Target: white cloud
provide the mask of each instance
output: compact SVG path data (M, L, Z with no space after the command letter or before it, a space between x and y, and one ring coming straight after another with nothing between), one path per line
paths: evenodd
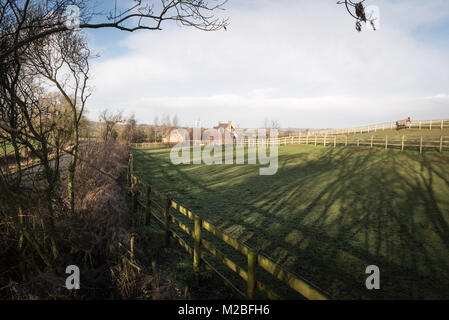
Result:
M415 40L412 29L417 25L428 24L448 16L441 13L432 15L432 9L444 7L448 13L448 3L435 0L423 3L413 0L413 6L405 2L378 1L381 12L381 29L375 32L355 33L354 22L343 9L333 3L312 1L249 1L229 2L228 13L232 22L227 32L203 32L191 29L172 27L160 32L141 32L129 35L120 45L126 47L128 53L118 58L97 61L92 69L96 91L90 103L92 119L104 107L123 109L128 113L134 112L139 122L151 122L154 116L162 113L177 114L183 124L190 124L199 117L208 126L219 120L232 120L244 127L261 126L265 117L280 119L282 126L309 127L338 127L385 121L409 115L413 117L444 117L447 112L447 101L429 101L420 98L449 92L449 76L441 70L448 70L448 54L443 49ZM411 21L399 16L399 12L410 12Z
M430 99L448 100L449 102L449 94L441 94L441 93L430 97Z

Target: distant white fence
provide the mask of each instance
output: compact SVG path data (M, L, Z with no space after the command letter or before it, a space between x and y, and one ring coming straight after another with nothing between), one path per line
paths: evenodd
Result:
M319 130L310 130L310 134L325 135L331 135L352 134L361 133L359 134L374 132L382 131L390 129L396 129L396 121L359 127L339 129ZM437 129L449 128L449 119L438 119L434 120L413 120L407 124L407 128L430 129L428 130Z

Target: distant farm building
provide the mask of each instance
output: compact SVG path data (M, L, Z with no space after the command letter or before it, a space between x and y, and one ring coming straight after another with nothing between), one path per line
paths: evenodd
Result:
M193 141L197 141L198 137L194 137L193 129L177 129L173 128L173 129L167 131L162 138L162 142L166 144L177 144L188 140ZM238 138L238 134L236 130L232 125L231 120L227 123L219 122L217 126L213 127L212 129L218 130L223 143L227 137L233 140ZM210 141L214 140L214 134L203 128L200 128L201 136L200 140L206 141Z
M235 129L232 125L232 121L230 121L227 123L218 122L218 125L214 127L213 128L213 129L217 129L222 135L222 139L224 140L227 133L229 133L232 140L233 139L237 139L238 137L238 135Z
M186 140L187 137L184 136L184 132L181 130L175 129L171 129L173 130L169 130L165 135L162 140L163 143L168 144L177 144L182 142Z

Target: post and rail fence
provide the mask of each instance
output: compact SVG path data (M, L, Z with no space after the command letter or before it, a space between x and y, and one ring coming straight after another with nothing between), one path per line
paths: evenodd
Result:
M396 121L391 121L393 122L388 122L377 124L365 126L348 128L336 129L314 130L310 130L311 134L324 135L336 135L359 134L376 132L394 129L396 128ZM449 119L435 119L433 120L412 120L406 124L406 128L413 128L430 130L439 129L449 128Z
M258 139L252 138L236 139L232 142L236 146L255 146L264 145L268 146L273 145L290 145L294 144L330 147L347 146L367 147L371 148L378 147L382 148L386 150L391 149L398 149L402 151L411 150L422 152L431 150L440 152L449 151L449 136L422 136L396 135L392 136L366 135L362 136L346 135L319 135L315 134L290 136L274 138ZM214 140L203 140L201 141L191 141L192 144L197 144L204 146L214 144ZM150 145L133 143L129 145L134 148L146 148ZM217 144L225 144L223 141Z
M264 293L271 299L281 299L280 295L267 287L258 277L256 271L257 266L276 278L307 299L318 300L326 300L330 298L328 294L299 276L294 274L274 262L268 257L259 251L253 249L226 233L172 199L156 190L149 185L141 181L134 173L132 152L130 152L127 177L127 185L130 192L134 213L141 207L146 215L144 219L147 226L153 220L165 230L165 246L170 245L170 238L174 238L193 258L193 271L198 274L201 266L215 274L222 279L227 286L244 298L249 299L255 299L256 289ZM246 257L247 267L243 268L233 261L209 241L202 236L202 230L207 231L216 240L228 245L236 251ZM214 267L203 254L204 249L208 252L225 266L238 275L246 282L246 294ZM176 226L187 234L194 244L192 248L171 226ZM180 220L181 215L194 223L193 230ZM175 211L180 217L175 217L171 210ZM155 199L159 200L160 204Z

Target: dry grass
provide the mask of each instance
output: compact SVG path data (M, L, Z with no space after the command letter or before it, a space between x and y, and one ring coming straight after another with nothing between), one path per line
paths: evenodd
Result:
M84 143L80 151L80 158L87 161L80 161L76 173L76 213L72 216L63 201L50 204L55 214L50 214L49 204L38 195L30 192L25 193L20 190L13 191L0 184L0 299L168 299L187 298L185 288L172 280L163 272L158 271L156 262L163 244L135 221L129 209L125 192L121 186L126 173L128 156L128 147L115 141ZM65 288L65 268L69 265L76 265L80 268L81 280L81 290L71 291ZM64 187L64 176L60 185Z

